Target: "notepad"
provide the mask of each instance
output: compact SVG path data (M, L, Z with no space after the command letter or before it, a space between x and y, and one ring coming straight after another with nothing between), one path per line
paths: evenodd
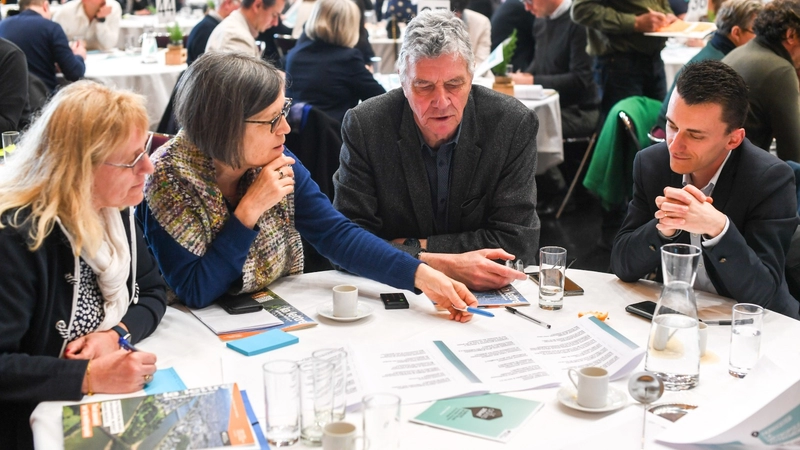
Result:
M169 368L165 369L158 369L153 375L153 379L146 385L144 390L146 394L153 395L167 392L182 391L187 389L182 380L177 373L174 368Z
M263 353L290 345L297 343L299 340L297 337L277 329L242 339L227 342L227 346L232 349L247 356L251 356Z

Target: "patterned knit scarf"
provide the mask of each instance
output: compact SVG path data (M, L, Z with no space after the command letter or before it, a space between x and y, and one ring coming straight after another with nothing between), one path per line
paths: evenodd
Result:
M212 159L204 155L180 132L175 139L155 152L151 158L155 168L154 174L148 178L145 187L145 197L153 215L165 231L183 247L198 256L203 256L208 248L230 217L223 195L216 183L215 170ZM294 194L290 194L260 216L257 222L258 234L250 249L243 268L242 285L235 284L230 288L229 293L250 292L262 289L283 275L303 273L303 252L301 238L294 225ZM261 169L252 169L245 173L239 183L240 193L244 193L254 181Z

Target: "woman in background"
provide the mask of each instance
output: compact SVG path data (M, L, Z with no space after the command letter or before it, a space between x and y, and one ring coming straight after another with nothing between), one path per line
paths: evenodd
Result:
M141 202L144 178L154 170L147 156L148 122L144 97L127 92L115 91L90 81L79 81L59 91L24 135L11 159L0 170L0 351L0 448L34 448L28 419L39 401L80 400L85 393L129 393L142 389L155 371L156 355L144 352L130 352L120 348L120 336L134 343L152 334L166 310L166 287L128 208Z
M371 62L364 60L362 52L354 48L359 40L360 9L352 0L317 0L304 28L304 32L297 44L286 56L287 89L286 95L296 102L306 102L321 110L340 123L346 111L364 100L385 93L385 89L375 80L372 74L365 66Z

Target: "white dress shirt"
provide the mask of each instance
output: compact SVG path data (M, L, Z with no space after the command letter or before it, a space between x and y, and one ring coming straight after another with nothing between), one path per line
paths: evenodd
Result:
M115 48L118 42L122 12L120 4L115 0L106 0L106 6L111 6L111 13L101 22L97 20L90 20L85 13L81 0L72 0L63 5L54 12L52 20L61 25L70 41L78 37L85 41L87 50L107 50Z

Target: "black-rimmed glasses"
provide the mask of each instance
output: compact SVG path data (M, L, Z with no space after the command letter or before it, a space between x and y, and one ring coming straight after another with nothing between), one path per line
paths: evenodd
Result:
M125 168L129 168L133 170L137 164L141 161L143 157L149 154L152 143L153 137L153 133L149 133L148 139L146 142L144 150L136 156L132 163L128 164L116 163L112 163L106 162L103 164L115 167Z
M276 117L269 121L265 120L245 120L245 123L261 124L263 125L270 124L270 132L274 134L275 127L279 124L281 117L287 117L292 103L292 98L286 98L284 106L282 110Z

